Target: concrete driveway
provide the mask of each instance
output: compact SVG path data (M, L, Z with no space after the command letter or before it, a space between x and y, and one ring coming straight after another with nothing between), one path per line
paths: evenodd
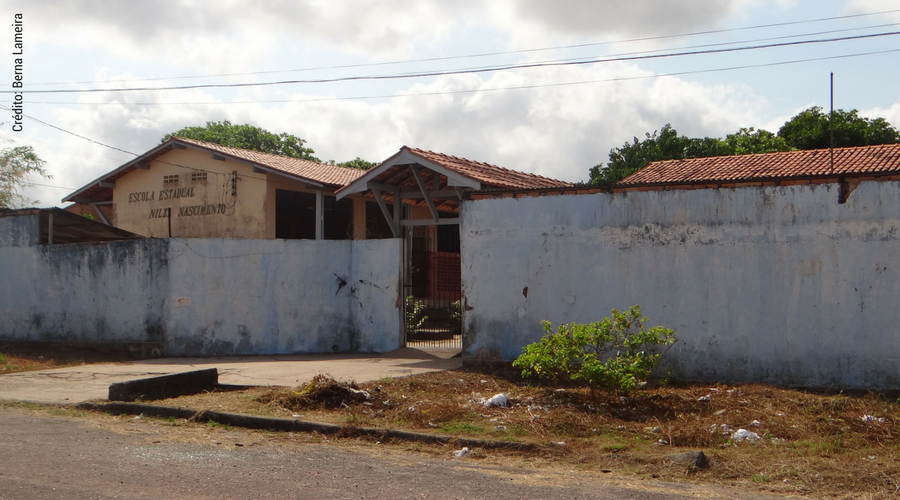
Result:
M0 400L66 404L98 399L106 399L109 385L118 382L174 373L217 367L220 384L263 386L296 386L321 373L328 374L339 380L354 380L361 383L388 377L397 377L437 371L457 369L462 365L461 358L445 359L417 349L403 348L384 354L326 354L216 357L206 358L169 358L142 360L125 363L101 363L49 370L0 375Z

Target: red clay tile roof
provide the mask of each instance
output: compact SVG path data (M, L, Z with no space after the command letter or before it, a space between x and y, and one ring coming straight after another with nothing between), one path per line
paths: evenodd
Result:
M435 152L413 148L406 147L410 152L427 160L482 183L482 189L498 188L507 189L526 189L570 187L571 183L557 180L533 174L506 169L501 167Z
M618 183L617 186L682 184L697 184L715 182L741 182L800 178L880 175L900 172L900 144L892 144L834 149L834 169L831 168L829 149L732 156L727 156L654 162Z
M175 140L216 151L225 155L252 163L294 176L329 185L342 186L351 182L366 173L362 170L320 163L302 159L244 149L229 147L203 141L178 137Z

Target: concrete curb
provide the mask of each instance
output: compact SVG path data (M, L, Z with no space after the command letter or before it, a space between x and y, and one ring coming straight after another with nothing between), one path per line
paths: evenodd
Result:
M522 451L535 449L540 447L532 444L437 435L381 428L370 428L345 426L273 417L264 417L204 410L197 410L136 403L92 403L84 402L74 405L78 409L116 414L141 415L166 418L170 417L189 419L202 422L211 421L226 425L254 429L266 429L289 432L315 432L323 434L340 434L346 436L356 436L382 439L395 439L433 444L455 444L468 447L490 449L504 449Z
M138 399L165 399L212 390L218 387L218 373L216 368L205 369L169 374L114 383L109 386L108 397L109 401L134 401Z

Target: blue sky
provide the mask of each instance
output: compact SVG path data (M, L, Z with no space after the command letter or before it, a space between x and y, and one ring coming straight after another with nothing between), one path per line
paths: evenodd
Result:
M720 136L751 126L776 131L785 120L811 105L829 107L829 72L835 72L835 106L900 124L900 51L900 14L900 0L630 0L459 0L455 2L383 0L301 1L202 1L2 0L4 15L24 14L25 114L47 123L112 147L140 154L157 145L162 136L185 126L226 119L303 137L321 159L342 161L359 157L380 162L405 144L570 181L586 179L589 167L606 161L610 149L670 122L682 134ZM29 119L21 132L10 131L11 117L4 117L0 137L34 147L54 178L24 192L43 206L54 205L66 194L133 157ZM39 91L151 87L163 89L184 85L237 84L489 68L558 60L581 60L589 64L498 70L413 78L230 88L45 94ZM676 53L880 34L872 38L640 60L620 60L624 56ZM12 79L14 55L0 56L0 74ZM12 54L13 31L2 36L5 54ZM2 94L0 102L8 106L10 95Z

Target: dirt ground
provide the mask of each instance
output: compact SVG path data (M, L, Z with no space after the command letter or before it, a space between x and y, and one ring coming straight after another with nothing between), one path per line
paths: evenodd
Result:
M35 371L104 362L125 362L137 359L125 352L105 352L66 345L62 343L49 345L45 343L7 342L0 342L0 375L28 371Z
M731 486L754 491L822 498L900 498L900 400L895 396L864 392L827 394L757 385L648 384L627 397L572 386L543 384L521 379L516 371L500 369L491 371L462 370L432 373L360 384L321 377L297 387L271 390L264 388L208 393L152 402L156 404L284 417L362 427L378 427L535 444L533 451L470 450L471 460L489 460L515 467L564 467L612 475ZM673 453L702 450L709 460L709 468L692 468L666 459ZM446 446L396 442L377 443L423 454L445 455L451 451ZM375 442L363 438L341 439L312 435L303 439L337 442L347 445L372 446ZM204 425L215 429L216 424L168 420L160 422L176 433L182 427ZM484 407L485 400L504 393L509 401L507 407ZM738 437L749 433L750 440L740 442Z

